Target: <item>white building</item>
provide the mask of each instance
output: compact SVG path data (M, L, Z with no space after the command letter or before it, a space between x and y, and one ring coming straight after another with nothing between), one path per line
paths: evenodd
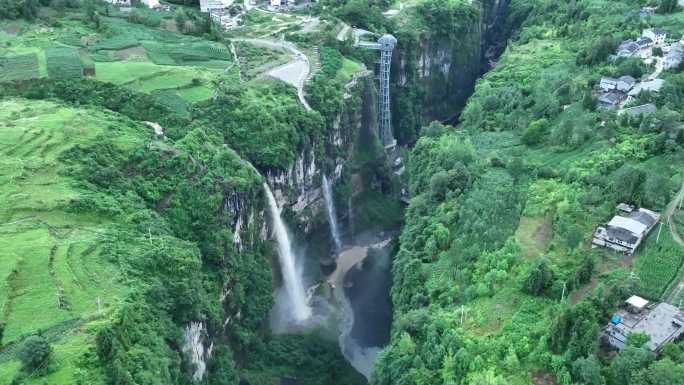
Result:
M206 13L210 12L213 9L224 9L228 8L234 4L234 0L200 0L200 11Z
M662 28L656 28L652 29L647 29L642 32L642 36L652 39L654 45L659 46L665 43L665 40L667 35L666 31Z
M160 6L159 0L140 0L142 4L143 4L149 8L156 8Z
M599 87L603 90L605 91L609 91L617 89L618 85L618 80L610 77L602 77L600 81Z
M598 226L595 231L592 241L592 245L606 247L621 252L632 255L646 236L659 220L660 215L650 210L639 208L626 216L616 215L607 224Z
M104 0L108 3L118 6L130 7L131 5L131 0Z

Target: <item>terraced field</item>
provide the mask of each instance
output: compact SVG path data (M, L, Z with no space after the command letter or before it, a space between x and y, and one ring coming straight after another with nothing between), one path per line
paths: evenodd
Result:
M109 231L109 223L92 214L80 212L72 202L87 199L100 199L76 188L72 179L65 174L65 163L60 157L64 151L75 145L86 144L111 130L120 138L119 145L128 146L140 143L141 137L134 129L108 114L91 110L64 107L50 102L11 99L0 101L0 199L3 203L0 207L0 314L6 325L0 356L0 385L8 384L12 377L2 374L14 372L18 364L11 353L22 339L39 329L55 344L56 359L60 362L59 370L49 376L62 376L65 369L69 372L70 360L76 357L75 350L83 351L91 345L82 342L92 337L86 332L89 323L113 309L126 289L115 264L103 257L101 246Z

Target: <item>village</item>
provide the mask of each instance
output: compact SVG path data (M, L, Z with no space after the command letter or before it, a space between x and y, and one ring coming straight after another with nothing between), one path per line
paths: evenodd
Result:
M646 113L652 113L656 111L656 106L651 103L634 105L639 95L645 92L652 93L658 93L665 84L665 80L658 78L663 71L677 69L684 59L684 35L677 41L668 40L668 32L662 28L650 28L644 30L639 38L626 40L620 43L617 53L611 57L615 61L625 58L633 58L642 59L643 63L655 68L653 72L638 79L626 74L616 78L604 76L599 80L597 93L599 105L604 108L615 109L621 114L636 116Z

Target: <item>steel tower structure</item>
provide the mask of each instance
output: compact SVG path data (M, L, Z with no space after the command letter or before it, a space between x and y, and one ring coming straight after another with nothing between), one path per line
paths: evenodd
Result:
M379 71L379 131L382 142L386 149L393 148L396 144L393 134L391 124L390 81L391 63L393 51L397 43L397 39L391 35L387 34L380 37L377 41L377 43L357 42L357 46L368 49L380 50Z

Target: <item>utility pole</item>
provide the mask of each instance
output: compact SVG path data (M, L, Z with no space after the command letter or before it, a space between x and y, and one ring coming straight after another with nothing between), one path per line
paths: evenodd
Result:
M563 289L562 288L562 293L560 302L563 302L564 301L564 297L565 295L567 282L564 282Z
M658 231L656 243L660 242L659 241L659 238L660 236L663 224L662 221L660 224L659 231Z

